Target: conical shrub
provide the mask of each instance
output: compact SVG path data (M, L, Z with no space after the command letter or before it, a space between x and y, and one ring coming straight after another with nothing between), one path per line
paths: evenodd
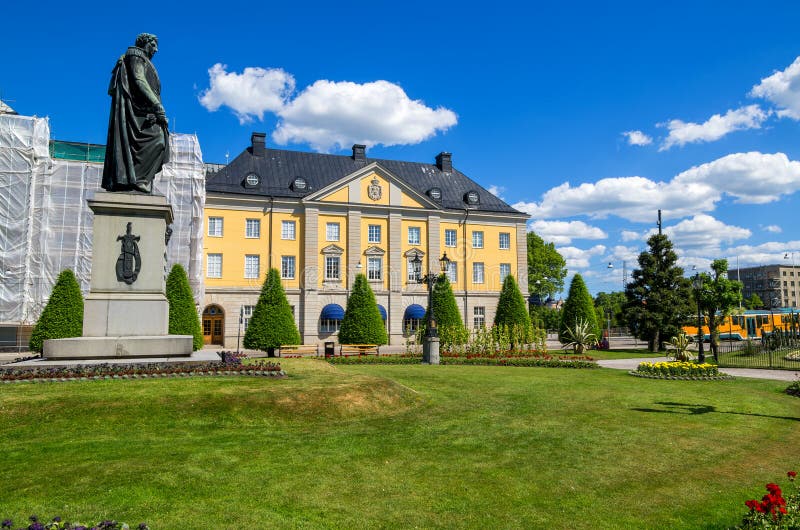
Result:
M281 283L280 274L277 269L273 268L267 274L257 303L250 318L243 342L245 348L265 351L285 345L301 344L301 338L293 317L292 312Z
M498 302L497 310L495 314L494 323L497 327L505 325L510 329L515 326L523 326L527 331L531 326L531 320L526 305L525 301L513 276L507 275L504 280L502 290Z
M568 296L563 306L561 313L561 320L559 328L559 340L563 343L567 343L571 341L568 334L567 328L571 329L575 327L577 322L584 322L589 332L598 336L599 332L593 300L580 274L575 273L571 283Z
M340 344L385 344L389 341L383 320L379 311L374 294L368 283L366 276L362 274L358 274L355 279L338 335Z
M203 347L203 336L200 322L185 269L179 264L175 264L169 273L166 283L166 296L169 302L169 323L168 334L173 335L191 335L193 339L193 349L197 350Z
M80 287L74 274L71 270L67 269L60 273L54 285L49 299L42 313L33 330L29 345L31 351L42 352L44 340L75 337L80 337L82 333L84 306Z

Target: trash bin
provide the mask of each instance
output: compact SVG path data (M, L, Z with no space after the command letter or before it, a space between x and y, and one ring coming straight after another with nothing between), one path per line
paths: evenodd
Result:
M335 343L331 341L324 343L324 354L326 358L334 356L335 352Z

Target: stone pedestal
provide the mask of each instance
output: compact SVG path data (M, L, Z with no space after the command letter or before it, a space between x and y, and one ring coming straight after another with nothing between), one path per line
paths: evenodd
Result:
M423 337L423 363L434 365L440 365L440 357L439 353L440 347L440 341L439 337Z
M163 196L146 195L133 193L112 193L99 191L87 203L94 213L91 289L85 299L83 327L83 338L49 340L44 343L44 358L71 358L134 357L188 355L192 354L192 336L168 335L169 305L165 295L166 265L166 230L173 220L172 208Z

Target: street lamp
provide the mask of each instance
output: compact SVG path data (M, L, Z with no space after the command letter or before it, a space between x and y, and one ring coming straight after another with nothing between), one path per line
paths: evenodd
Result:
M428 316L426 326L425 341L423 347L423 362L430 364L439 364L439 342L437 326L432 305L432 291L435 283L440 274L444 274L448 271L451 260L447 257L446 251L439 260L440 266L440 273L438 274L430 271L426 274L422 275L422 261L418 254L411 260L416 274L417 282L427 284L428 288L427 311Z
M704 336L702 329L702 318L700 297L703 284L703 280L698 271L693 278L693 286L696 291L696 296L698 316L698 362L702 364L705 360L703 340Z

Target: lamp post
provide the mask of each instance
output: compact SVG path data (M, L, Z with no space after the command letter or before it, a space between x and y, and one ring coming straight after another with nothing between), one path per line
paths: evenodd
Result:
M426 274L422 275L422 261L418 254L411 261L415 270L418 284L426 283L428 287L427 312L427 317L425 337L423 348L423 362L429 364L439 364L439 339L437 326L432 305L432 291L435 283L440 274L444 274L448 269L451 261L444 252L439 261L441 272L438 274L430 271Z
M703 284L703 280L698 271L693 278L693 286L696 290L696 294L698 323L698 362L702 364L705 360L703 340L704 336L702 329L702 325L703 323L702 318L700 297Z

